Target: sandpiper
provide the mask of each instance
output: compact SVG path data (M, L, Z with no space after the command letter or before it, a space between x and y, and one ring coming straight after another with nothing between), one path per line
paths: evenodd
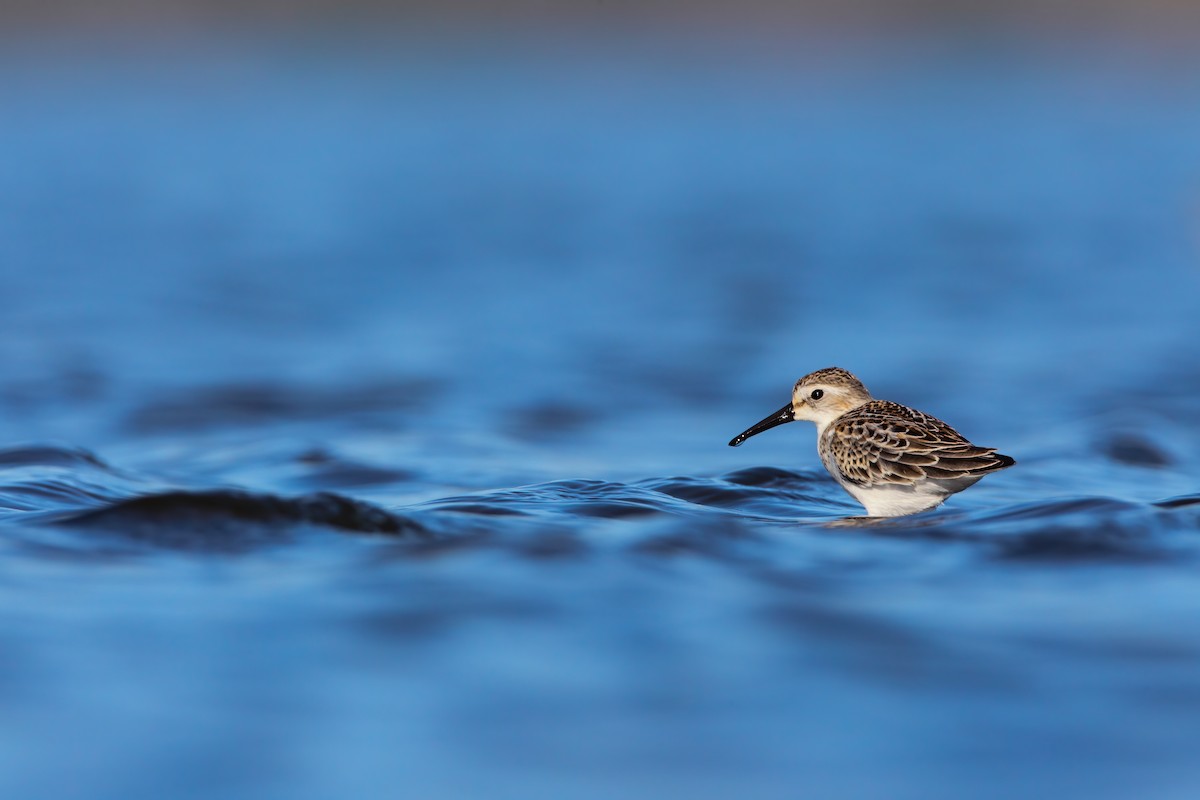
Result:
M870 517L889 517L911 514L937 507L950 495L966 489L987 474L1012 466L1015 462L1011 457L997 453L995 449L975 446L947 424L930 415L893 402L874 399L861 381L844 369L833 367L812 372L795 383L790 403L728 442L735 447L758 433L795 420L811 420L817 425L819 457L828 471L843 488L864 506Z

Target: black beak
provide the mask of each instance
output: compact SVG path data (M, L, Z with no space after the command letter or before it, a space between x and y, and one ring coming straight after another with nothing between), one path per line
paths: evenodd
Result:
M794 421L794 406L790 403L781 409L747 429L729 442L729 446L734 447L738 446L751 437L776 426Z

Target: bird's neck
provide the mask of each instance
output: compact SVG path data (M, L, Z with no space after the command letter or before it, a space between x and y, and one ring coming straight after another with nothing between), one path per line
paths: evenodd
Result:
M872 398L869 397L861 399L857 399L847 402L838 409L831 409L829 413L812 420L816 425L818 437L822 436L831 425L846 414L868 403Z

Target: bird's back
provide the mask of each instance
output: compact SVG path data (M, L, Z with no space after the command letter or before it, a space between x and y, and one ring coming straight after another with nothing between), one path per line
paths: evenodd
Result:
M881 485L912 486L933 480L949 494L965 488L986 474L1012 466L1016 461L989 448L976 446L947 424L928 414L890 401L872 400L840 416L827 426L819 441L820 454L830 471L843 485L864 487Z

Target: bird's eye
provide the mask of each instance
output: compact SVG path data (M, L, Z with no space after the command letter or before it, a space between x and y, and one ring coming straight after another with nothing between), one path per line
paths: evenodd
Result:
M820 400L824 393L822 389L814 389L810 395L811 399L816 400Z

